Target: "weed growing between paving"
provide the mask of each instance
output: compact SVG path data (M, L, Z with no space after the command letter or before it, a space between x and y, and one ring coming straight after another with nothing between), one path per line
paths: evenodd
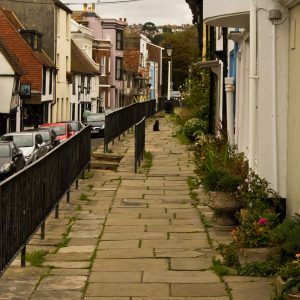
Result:
M84 180L93 178L94 174L94 172L92 171L86 170L82 173L80 178Z
M87 185L89 193L94 187L94 184L89 184Z
M32 266L37 267L41 267L43 264L45 260L45 257L48 253L48 251L41 250L37 250L37 251L30 252L26 254L26 261L30 263Z
M79 200L84 201L89 201L90 199L89 200L88 195L84 194L81 194L79 198Z
M144 154L144 160L143 169L145 170L146 174L148 174L152 166L153 162L153 154L149 151L145 151Z

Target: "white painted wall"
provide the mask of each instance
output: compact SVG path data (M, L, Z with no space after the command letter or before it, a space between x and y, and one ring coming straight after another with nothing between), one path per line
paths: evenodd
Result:
M267 178L273 188L276 189L284 198L286 195L287 156L287 114L288 92L288 49L289 37L288 33L289 27L289 23L288 19L283 20L287 16L287 12L277 1L271 0L259 1L259 5L257 13L258 19L258 81L257 101L258 109L258 139L256 147L257 152L256 156L258 173L263 177ZM276 59L272 54L273 25L268 18L268 9L281 9L283 17L281 25L276 25ZM274 101L273 103L274 91L276 94L276 108L277 114L275 117L273 113ZM274 84L272 75L276 69L276 81ZM274 130L276 130L276 139L274 136ZM274 169L277 162L277 170ZM273 118L277 118L275 122ZM276 121L276 128L274 127Z
M9 63L0 51L0 88L1 93L0 104L0 113L6 113L6 114L10 112L10 107L13 89L14 87L14 71ZM1 75L11 75L11 77L2 77Z
M59 69L56 78L56 101L53 107L52 114L52 118L53 122L68 120L70 119L70 88L66 78L66 72L70 72L71 68L71 15L62 9L58 8L57 13L58 11L57 19L58 17L57 28L57 48L56 67Z

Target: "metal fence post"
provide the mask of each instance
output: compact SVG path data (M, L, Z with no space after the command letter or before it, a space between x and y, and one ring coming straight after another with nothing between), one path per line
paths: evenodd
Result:
M45 222L43 222L41 226L41 237L40 235L41 240L44 240L45 238Z
M55 208L55 218L58 219L59 217L59 203L58 203Z
M67 203L70 203L70 190L68 190L67 193Z
M26 245L22 248L21 253L21 267L25 267L26 265Z

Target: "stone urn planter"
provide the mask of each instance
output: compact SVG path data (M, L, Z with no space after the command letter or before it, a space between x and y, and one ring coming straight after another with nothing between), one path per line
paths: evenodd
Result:
M213 210L217 213L217 219L216 221L217 225L222 226L226 226L231 228L235 223L234 216L235 212L242 206L242 202L234 196L232 194L225 192L209 192L208 195L208 199L207 206Z
M288 300L293 300L300 299L300 294L289 294L288 296Z
M274 281L274 292L275 296L278 296L283 295L286 285L286 281L282 279L282 277L281 276L277 276ZM287 296L287 300L293 300L300 299L300 293L296 293L298 294L288 294Z
M239 260L240 264L243 265L248 263L261 262L265 261L268 257L272 256L277 255L280 253L280 247L263 247L259 248L239 248L238 252Z

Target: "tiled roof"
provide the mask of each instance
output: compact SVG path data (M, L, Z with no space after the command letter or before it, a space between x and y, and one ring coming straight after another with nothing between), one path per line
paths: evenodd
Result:
M87 74L92 75L97 75L101 73L95 68L90 60L84 52L79 49L73 40L71 42L71 71L75 73Z
M11 66L16 74L18 75L22 75L26 73L25 72L22 68L19 62L17 57L15 56L10 52L9 51L1 41L1 38L0 41L0 51L4 56Z
M124 66L126 71L134 73L138 73L139 71L139 70L140 50L124 50L123 59Z
M14 54L18 59L19 64L26 73L21 79L21 82L31 83L32 89L36 91L41 91L42 87L42 70L43 66L50 67L55 67L55 66L48 56L44 52L34 51L30 46L24 39L20 33L19 30L24 28L13 13L10 11L1 7L0 8L0 39L2 43L9 52Z

